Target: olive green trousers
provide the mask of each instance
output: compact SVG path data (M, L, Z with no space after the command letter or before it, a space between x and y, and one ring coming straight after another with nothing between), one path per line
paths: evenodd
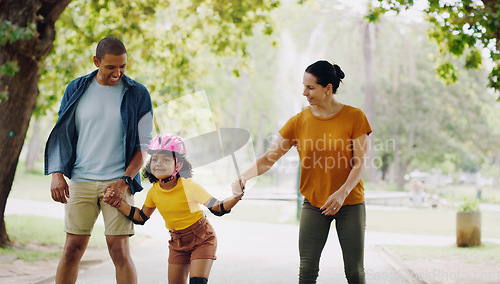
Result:
M364 241L366 221L366 212L364 203L353 205L345 205L333 216L325 216L320 209L311 205L305 198L302 208L300 220L299 239L300 266L299 269L299 284L309 284L316 283L319 271L319 265L321 254L328 238L331 223L334 219L336 230L342 251L344 264L344 270L348 283L365 283L364 260Z

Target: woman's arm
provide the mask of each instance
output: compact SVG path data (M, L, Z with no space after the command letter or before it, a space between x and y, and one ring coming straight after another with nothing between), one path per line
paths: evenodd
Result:
M364 171L365 157L367 149L367 137L369 137L365 134L353 140L353 149L352 168L345 183L335 192L331 195L329 197L325 203L321 208L324 215L334 215L339 211L348 195L359 182L361 179Z
M252 178L260 175L268 171L283 155L287 153L292 146L289 140L284 138L280 134L278 139L270 146L268 150L253 163L251 167L241 174L241 178L233 183L233 189L234 191L234 186L239 184L242 188L246 183L246 181Z

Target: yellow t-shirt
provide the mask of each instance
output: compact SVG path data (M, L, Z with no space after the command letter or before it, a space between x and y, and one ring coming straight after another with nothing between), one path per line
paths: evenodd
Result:
M301 162L300 192L314 207L321 207L330 195L337 190L345 183L352 168L351 161L353 154L353 140L364 134L369 135L372 131L368 121L362 110L345 104L342 109L335 115L326 118L314 116L309 106L291 118L279 132L282 137L290 141L292 145L297 147ZM344 205L358 204L364 201L364 192L363 183L361 179L345 200Z
M179 230L185 229L203 217L204 214L200 208L199 204L204 204L212 198L212 195L205 190L202 186L190 179L181 178L178 179L177 185L172 189L168 190L162 189L159 182L157 182L152 186L147 195L144 205L151 208L157 208L165 221L165 226L170 230L174 229Z

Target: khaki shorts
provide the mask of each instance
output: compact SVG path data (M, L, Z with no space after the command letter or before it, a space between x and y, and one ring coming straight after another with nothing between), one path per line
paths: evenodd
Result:
M107 185L117 180L111 180L109 181L100 181L74 182L70 181L69 186L70 197L65 205L65 232L77 235L91 235L92 229L100 212L102 210L105 227L105 235L134 235L133 223L123 214L118 210L109 205L103 201L103 192ZM123 200L132 206L134 203L133 195L127 189Z
M171 238L169 242L169 255L168 262L172 264L190 264L192 260L201 259L211 259L215 260L216 258L217 239L213 228L208 221L205 216L187 228L179 231L175 230L170 230Z

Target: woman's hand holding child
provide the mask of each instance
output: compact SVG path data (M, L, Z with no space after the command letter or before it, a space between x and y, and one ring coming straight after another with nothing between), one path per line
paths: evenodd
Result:
M248 180L243 177L240 177L240 178L234 181L231 186L232 187L232 191L234 196L239 196L244 194L245 185L247 181Z

